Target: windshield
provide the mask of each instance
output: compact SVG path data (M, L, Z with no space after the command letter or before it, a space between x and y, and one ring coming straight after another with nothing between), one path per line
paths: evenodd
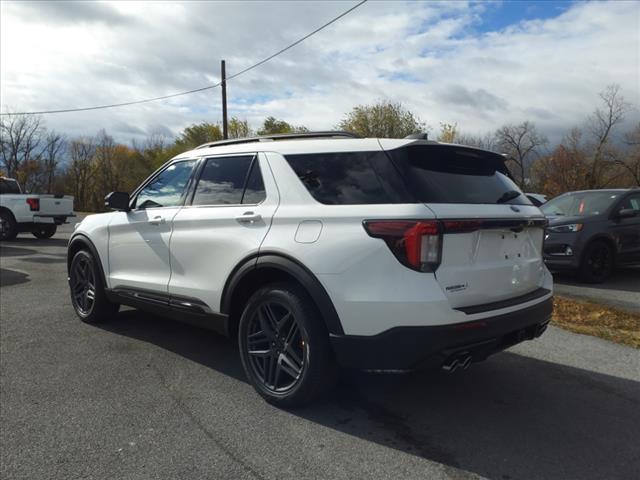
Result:
M551 200L540 207L544 214L550 216L581 216L596 215L604 213L613 203L619 197L620 193L609 191L594 191L590 192L575 192L562 195Z

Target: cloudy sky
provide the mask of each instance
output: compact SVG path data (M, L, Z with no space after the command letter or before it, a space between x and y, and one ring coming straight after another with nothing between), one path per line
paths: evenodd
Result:
M228 83L230 116L247 119L255 129L268 114L314 129L331 129L352 106L384 99L401 102L437 131L440 122L456 122L463 131L476 134L495 129L503 123L531 120L554 141L571 126L579 124L595 108L598 94L607 84L618 83L626 99L637 106L626 122L640 120L640 2L630 1L600 2L385 2L371 1L290 51ZM0 101L2 112L63 109L132 101L194 89L219 82L219 59L226 59L229 76L282 48L351 7L357 2L84 2L1 2ZM219 88L163 101L99 111L46 115L46 125L71 135L92 135L102 127L123 142L162 131L171 136L195 122L221 120Z

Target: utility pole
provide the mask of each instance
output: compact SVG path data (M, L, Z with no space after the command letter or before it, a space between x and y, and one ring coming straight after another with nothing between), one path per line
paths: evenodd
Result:
M227 106L226 83L226 73L225 60L221 60L221 77L222 99L222 111L223 133L223 138L228 140L227 110Z

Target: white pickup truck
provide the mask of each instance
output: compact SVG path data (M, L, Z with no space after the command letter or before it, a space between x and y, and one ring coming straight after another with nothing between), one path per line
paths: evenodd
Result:
M36 238L49 238L55 234L57 226L67 222L68 217L75 217L73 209L73 196L68 196L48 194L23 194L19 184L16 180L0 176L0 240L13 240L19 232L31 232Z

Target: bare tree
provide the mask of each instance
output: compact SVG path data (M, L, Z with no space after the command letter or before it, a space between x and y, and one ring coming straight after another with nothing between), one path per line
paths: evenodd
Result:
M640 186L640 121L634 128L625 135L624 142L628 148L624 156L624 157L617 159L617 164L623 168L630 176L635 185Z
M45 146L43 154L43 162L47 193L52 193L55 172L60 162L61 158L64 154L67 146L66 140L64 136L50 130L45 139Z
M88 198L91 186L90 183L93 166L93 162L96 150L95 140L91 138L79 138L70 142L70 151L71 163L69 167L69 174L71 179L76 205L82 208L87 208L89 198Z
M611 183L619 174L614 170L609 174L604 173L612 166L618 164L611 146L611 139L613 131L616 125L623 121L625 113L629 110L630 106L620 94L620 85L610 85L599 95L604 104L594 112L589 120L589 131L593 139L591 165L590 171L588 175L588 189L601 188Z
M496 138L494 134L490 132L488 132L483 135L474 135L459 133L456 136L455 142L462 145L472 146L475 147L491 151L496 151L497 147L496 142Z
M100 191L108 192L117 190L121 173L116 167L115 162L117 144L112 136L108 135L104 129L98 133L96 138L95 159L95 174L99 192Z
M519 186L524 189L527 179L527 173L529 168L533 161L541 155L541 150L548 142L546 137L538 133L534 124L528 121L515 125L505 125L496 131L496 144L501 153L506 154L508 163L513 163L517 172L514 176Z
M30 163L39 161L42 153L42 139L44 132L42 121L40 116L11 114L0 117L0 160L3 168L9 177L17 177L20 170Z

